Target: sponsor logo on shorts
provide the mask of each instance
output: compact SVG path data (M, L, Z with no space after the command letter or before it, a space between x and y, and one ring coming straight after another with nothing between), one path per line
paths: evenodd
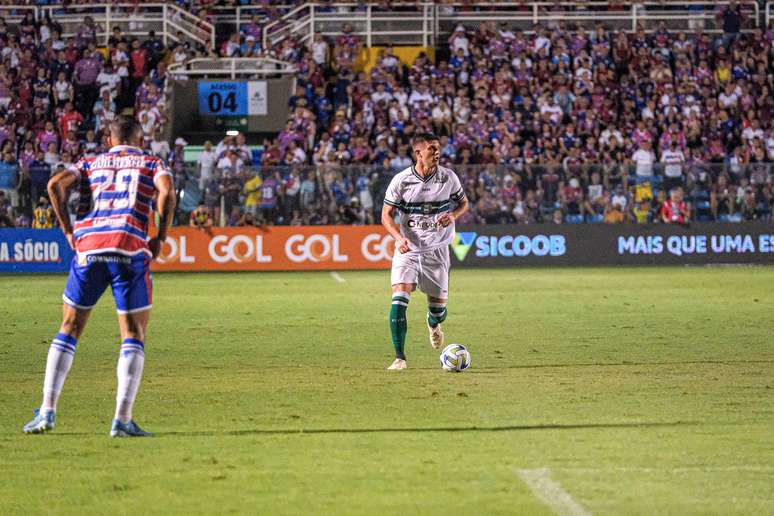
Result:
M84 258L86 263L115 263L128 264L132 262L132 260L130 257L115 255L88 255Z

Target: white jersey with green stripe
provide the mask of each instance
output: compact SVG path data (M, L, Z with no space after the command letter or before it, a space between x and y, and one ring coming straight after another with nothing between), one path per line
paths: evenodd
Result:
M396 208L400 213L399 221L402 234L406 237L412 248L419 251L435 249L450 244L454 237L454 223L444 227L437 223L442 214L453 210L455 204L460 202L465 195L458 177L451 169L439 166L428 176L422 177L412 166L400 172L392 179L385 195L385 203Z

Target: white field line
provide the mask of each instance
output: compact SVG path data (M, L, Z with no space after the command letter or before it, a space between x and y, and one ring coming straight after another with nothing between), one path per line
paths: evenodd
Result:
M553 510L558 516L591 516L591 513L577 502L556 482L551 479L549 470L545 468L538 469L524 469L516 470L516 473L523 482L529 486L533 494Z
M330 273L334 280L339 283L343 283L346 281L339 273L335 271L331 271L331 273Z
M749 472L774 472L774 466L738 465L736 466L694 466L671 468L649 467L593 467L589 468L581 467L567 467L557 468L563 471L574 472L586 472L591 473L608 471L642 473L693 473L705 471L709 472L713 471L724 472L736 471Z

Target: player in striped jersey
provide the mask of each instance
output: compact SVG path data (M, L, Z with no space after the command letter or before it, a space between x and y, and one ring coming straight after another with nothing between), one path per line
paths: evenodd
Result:
M143 140L143 130L132 118L120 117L110 125L110 139L113 146L107 153L84 159L50 179L48 189L54 210L67 240L76 252L64 292L63 319L60 328L49 349L43 391L43 401L33 420L24 427L24 433L43 433L54 428L57 402L73 359L77 344L93 307L110 284L116 305L122 341L117 368L117 387L116 410L110 433L112 437L149 436L132 419L132 409L144 367L144 343L151 305L150 261L157 256L170 224L175 205L174 190L171 173L161 159L146 154L139 148ZM75 224L71 223L67 208L69 189L80 188L80 201ZM159 208L160 223L157 236L147 239L148 224L154 197Z
M382 224L395 240L395 252L393 258L391 275L392 301L390 316L390 326L396 357L388 370L401 370L407 368L404 350L407 327L406 313L411 293L418 287L427 295L429 309L427 317L431 345L437 349L443 345L444 337L441 327L447 316L449 257L449 245L454 237L454 221L468 210L469 204L458 177L452 170L439 166L440 150L439 138L430 133L421 133L414 137L412 145L415 164L399 173L393 178L387 190L382 215ZM400 214L399 225L394 219L395 214Z

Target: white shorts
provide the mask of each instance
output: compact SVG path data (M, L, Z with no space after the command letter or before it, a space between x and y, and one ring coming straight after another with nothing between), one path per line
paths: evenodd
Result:
M403 283L417 284L420 290L430 296L443 299L448 299L448 283L450 263L449 250L448 245L429 251L412 251L402 254L396 252L393 257L391 275L391 285Z

